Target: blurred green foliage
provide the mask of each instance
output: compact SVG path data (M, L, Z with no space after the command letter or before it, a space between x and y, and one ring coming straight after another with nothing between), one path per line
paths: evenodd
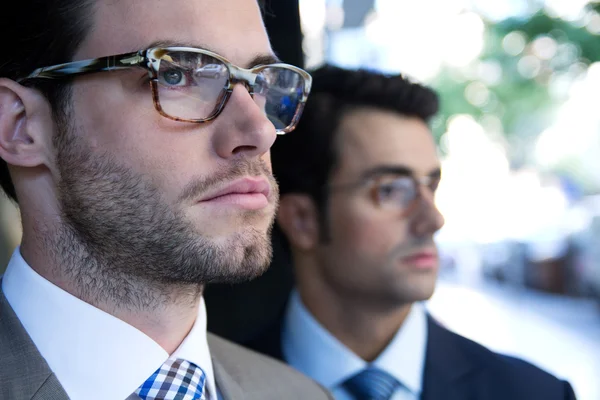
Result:
M552 116L556 108L564 99L552 94L549 82L559 74L577 73L578 63L586 66L595 61L600 61L600 36L592 34L585 27L557 18L552 18L541 10L530 18L522 19L510 19L497 23L486 23L485 47L478 61L501 68L501 79L491 83L485 82L492 101L479 107L468 102L465 93L469 85L483 80L475 72L466 73L464 69L445 67L432 84L439 92L442 100L441 113L432 126L438 140L445 131L449 117L457 114L471 114L477 121L489 114L498 117L502 123L503 134L510 147L509 155L512 165L517 166L527 164L536 138L552 121ZM531 43L536 39L543 36L548 36L554 39L560 50L556 57L548 60L541 60L539 73L534 77L527 77L519 72L519 62L523 56L531 52ZM515 55L508 54L503 47L503 39L512 32L520 32L526 40L526 47L522 53ZM588 4L588 10L600 11L600 4ZM561 56L560 51L566 49L576 53ZM573 44L568 46L559 46L565 44Z

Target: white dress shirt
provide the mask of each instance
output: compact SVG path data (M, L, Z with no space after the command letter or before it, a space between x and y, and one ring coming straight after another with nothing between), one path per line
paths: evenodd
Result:
M425 360L427 337L426 315L423 306L419 304L414 305L402 326L389 344L376 360L369 364L355 354L325 329L310 313L303 304L297 291L293 291L286 312L282 335L282 349L285 360L292 366L329 389L337 400L355 400L342 385L343 382L370 365L375 366L396 378L402 384L392 395L392 400L418 400L422 391L422 379Z
M158 344L142 332L121 320L73 296L50 282L35 272L23 258L18 247L12 256L2 280L2 289L9 303L27 332L70 398L74 400L119 400L127 398L169 358L169 354ZM212 363L206 336L206 312L204 300L201 299L198 316L192 329L173 356L196 364L202 368L207 376L207 389L209 398L216 399L217 395Z

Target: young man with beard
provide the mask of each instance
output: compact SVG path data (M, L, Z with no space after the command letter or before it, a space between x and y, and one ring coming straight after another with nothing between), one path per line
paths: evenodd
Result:
M292 130L310 89L310 76L295 67L277 64L267 37L256 0L118 0L22 0L3 10L0 19L0 35L6 39L0 62L0 180L4 191L20 205L24 235L1 280L0 305L0 399L256 399L327 399L327 393L315 383L279 363L207 334L202 289L207 282L235 282L252 278L265 271L271 256L269 234L278 200L278 188L271 174L269 150L277 134Z
M441 176L441 168L433 138L427 123L438 111L438 97L432 90L398 76L388 76L366 71L353 71L327 66L314 72L312 93L296 131L275 144L272 152L274 173L280 183L281 197L277 220L290 246L297 287L292 294L282 321L250 345L256 349L282 359L331 390L336 399L418 400L562 400L575 398L570 385L520 360L496 354L443 328L430 316L419 302L428 299L434 291L438 268L438 254L432 235L442 227L444 221L434 202L434 195Z

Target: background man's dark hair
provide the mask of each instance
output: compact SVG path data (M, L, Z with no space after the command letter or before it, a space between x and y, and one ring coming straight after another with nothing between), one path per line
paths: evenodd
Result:
M433 90L409 80L401 75L385 75L377 72L365 70L349 70L327 65L312 72L313 82L311 93L299 123L293 132L277 139L272 149L272 157L273 169L279 183L281 196L290 193L309 194L316 203L320 213L321 222L325 221L327 195L324 189L337 162L338 157L335 138L342 119L349 111L361 107L367 107L392 111L407 117L416 117L427 123L437 113L439 105L438 96Z
M0 54L0 77L15 80L40 67L62 63L70 61L82 41L87 35L91 24L94 4L93 0L21 0L10 2L10 7L5 7L0 15L0 37L4 38L3 50ZM59 119L67 103L69 92L69 83L65 79L59 82L38 80L27 83L30 87L35 85L50 101L55 119ZM7 195L16 201L16 193L5 161L0 158L0 184Z

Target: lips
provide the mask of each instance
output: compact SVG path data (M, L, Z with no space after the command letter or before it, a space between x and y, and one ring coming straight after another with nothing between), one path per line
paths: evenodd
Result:
M235 206L248 209L258 209L266 207L269 203L269 199L271 191L271 184L264 178L243 178L204 196L199 203L210 204L215 204Z
M267 197L269 196L271 189L270 185L265 178L244 178L233 183L213 193L211 193L204 197L201 201L210 201L219 197L235 194L261 194Z
M415 267L419 269L425 269L436 268L438 260L437 252L430 250L426 250L424 251L416 252L402 259L404 263L408 264Z

